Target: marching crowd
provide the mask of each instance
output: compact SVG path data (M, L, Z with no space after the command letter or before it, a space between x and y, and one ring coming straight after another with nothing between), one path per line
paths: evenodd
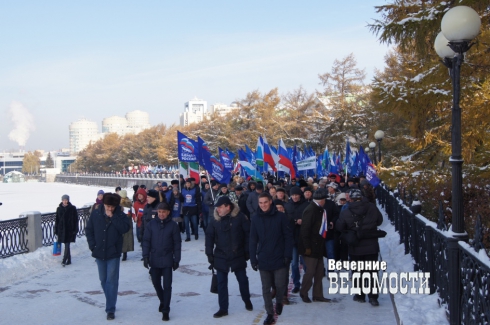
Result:
M156 183L153 188L135 185L132 200L128 198L127 191L118 187L114 193L98 192L85 229L89 249L96 260L100 280L106 299L107 320L115 319L120 260L126 261L128 252L134 251L133 222L136 227L136 239L141 243L143 264L149 271L153 285L160 302L159 309L165 322L169 320L172 285L172 272L178 269L181 259L182 233L186 242L199 239L199 228L203 228L205 251L211 269L216 270L219 310L212 316L219 318L229 315L228 275L230 271L235 274L246 310L253 311L247 274L247 261L253 270L260 273L263 298L267 315L264 324L275 324L274 314L281 315L284 306L289 304L287 288L291 277L293 285L292 293L299 293L303 303L332 301L323 294L323 278L329 270L325 269L324 258L340 261L377 261L379 251L378 238L371 236L362 237L358 234L375 231L382 222L382 215L376 206L374 189L364 177L345 179L343 175L332 174L321 178L314 177L293 179L289 182L269 178L267 182L257 182L236 175L230 184L221 184L202 175L200 180L190 178ZM70 243L75 241L78 225L76 208L70 204L68 195L63 195L56 217L55 232L59 242L66 243L62 266L71 264ZM368 294L368 301L373 306L379 306L377 294ZM354 232L359 235L354 244L349 241L345 234ZM366 302L365 294L354 295L354 301ZM305 272L301 280L300 264ZM372 286L368 279L363 286ZM353 283L357 288L361 283Z

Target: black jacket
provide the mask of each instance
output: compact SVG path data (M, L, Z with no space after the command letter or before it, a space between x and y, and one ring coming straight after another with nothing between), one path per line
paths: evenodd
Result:
M56 213L54 229L54 233L57 237L57 241L60 243L66 243L75 242L77 234L79 230L78 217L78 213L75 206L73 206L69 201L66 207L62 205L62 202L58 207Z
M247 267L245 255L249 254L250 222L244 214L240 212L238 205L234 203L233 209L229 214L224 217L220 217L216 209L213 218L206 229L205 248L206 255L210 256L214 256L214 265L215 269L225 272L239 270Z
M325 240L320 234L320 228L322 224L324 208L312 201L307 206L303 213L298 251L300 255L305 255L306 248L311 250L311 255L307 255L307 257L315 258L319 259L326 255Z
M157 206L160 202L156 199L152 204L148 203L146 205L143 210L142 222L141 226L142 236L144 236L144 232L147 225L152 219L157 218L158 212L156 208Z
M181 239L179 225L171 219L173 218L169 215L165 220L160 220L158 217L149 221L146 226L142 244L143 257L149 257L150 267L161 268L173 267L174 262L179 263L181 259Z
M244 214L250 219L250 213L247 207L246 201L247 203L248 193L244 191L242 193L238 199L238 205L240 209L240 211Z
M85 229L88 244L94 258L105 260L116 258L120 258L122 250L123 240L123 234L129 231L130 227L130 218L122 211L120 206L117 206L111 219L105 215L105 209L102 203L98 208L93 211L90 216Z
M301 220L304 209L308 206L309 203L305 201L305 200L302 196L299 202L295 202L290 198L288 202L287 202L285 206L285 211L292 230L293 228L294 245L297 247L299 243L301 225L297 224L296 220Z
M341 232L344 230L355 229L356 227L354 222L358 219L353 214L353 213L362 218L361 228L361 232L367 232L371 230L376 230L378 226L382 224L383 220L382 215L375 204L368 202L356 201L349 203L348 208L342 211L336 225L336 229ZM368 238L366 239L360 239L357 246L349 246L349 255L364 255L377 254L379 250L378 238Z
M331 221L333 223L333 227L332 229L328 229L327 234L325 240L331 240L335 238L335 226L338 220L339 216L339 210L338 206L333 202L335 201L326 200L324 207L326 211L327 215L327 221L329 226Z
M251 217L250 242L250 260L252 265L258 265L259 269L264 270L277 270L286 267L284 259L286 258L291 259L293 247L293 235L286 216L284 213L278 211L273 203L269 211L264 212L260 209Z

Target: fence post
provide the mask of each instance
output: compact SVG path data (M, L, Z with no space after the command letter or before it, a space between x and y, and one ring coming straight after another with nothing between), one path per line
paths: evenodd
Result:
M447 240L448 273L448 281L449 285L448 289L449 299L448 307L449 311L449 320L451 325L458 325L462 322L460 321L461 317L461 288L460 265L460 252L458 243L458 239L448 237Z
M435 270L433 238L432 236L434 231L432 227L426 224L425 229L426 237L426 241L427 263L427 269L423 269L422 271L430 273L429 283L430 289L430 294L434 294L436 291L436 285L437 287Z
M42 247L43 234L42 230L41 219L41 213L38 211L30 211L22 213L19 217L27 217L27 246L30 252L34 252L38 248Z

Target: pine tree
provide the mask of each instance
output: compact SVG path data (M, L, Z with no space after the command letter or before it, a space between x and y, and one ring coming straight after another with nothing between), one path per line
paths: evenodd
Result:
M45 164L46 168L53 168L54 166L54 162L51 156L50 152L48 152L48 153Z

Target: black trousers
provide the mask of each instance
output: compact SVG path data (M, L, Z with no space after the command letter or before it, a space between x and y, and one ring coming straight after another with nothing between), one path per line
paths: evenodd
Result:
M378 261L378 253L374 254L362 255L350 255L351 262L352 261L358 262L361 261L374 261L372 262ZM371 288L373 287L373 283L372 276L377 274L379 272L377 271L369 271L363 270L359 273L361 273L361 280L364 273L371 273L371 276L370 280L366 279L365 282L365 286ZM357 288L361 286L358 280L354 278L354 281L353 286ZM368 295L369 298L375 298L377 299L379 295L370 293ZM363 299L365 299L365 295L361 290L361 294L357 296L359 296Z
M161 304L163 304L163 308L162 312L170 312L170 306L172 287L172 275L173 275L171 267L163 268L157 268L151 267L150 271L151 279L157 295L159 299ZM162 276L163 278L163 287L162 284Z
M71 264L71 257L70 244L69 242L64 244L65 246L63 258L63 262L68 262L68 260Z

